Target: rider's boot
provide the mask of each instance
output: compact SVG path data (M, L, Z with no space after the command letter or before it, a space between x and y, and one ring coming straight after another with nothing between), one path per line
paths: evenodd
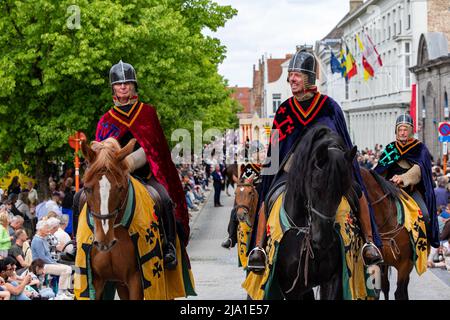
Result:
M163 257L165 268L169 270L172 270L176 268L178 262L176 252L176 227L175 218L172 201L169 198L169 203L166 203L162 206L164 207L162 217L163 215L163 221L165 237L165 243L163 246Z
M373 237L370 218L370 214L368 205L367 200L363 193L362 196L359 200L359 208L360 208L358 217L362 231L363 235L364 235L365 243L361 249L361 253L363 258L364 265L368 266L369 265L379 264L383 262L383 258L381 253L377 246L373 242Z
M230 216L230 220L228 226L228 238L227 238L223 241L221 245L223 248L230 249L232 248L236 245L237 241L237 233L238 223L236 215L236 210L234 207L233 209Z
M267 255L264 249L266 245L266 241L267 237L266 232L266 225L267 221L264 210L264 204L260 210L258 220L258 226L256 238L256 244L249 254L248 260L247 269L256 273L260 273L265 271L267 260Z

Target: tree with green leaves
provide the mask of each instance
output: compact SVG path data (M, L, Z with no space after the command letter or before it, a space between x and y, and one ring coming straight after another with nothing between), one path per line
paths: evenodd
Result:
M10 169L24 163L29 164L33 175L39 180L39 190L47 192L48 163L52 160L73 161L73 152L68 145L68 137L78 130L85 132L89 140L94 138L95 126L101 115L112 106L111 91L108 79L110 67L121 59L133 65L137 71L140 99L155 106L167 138L176 127L192 130L194 120L203 121L203 129L214 127L221 129L235 127L237 106L226 87L226 80L218 74L218 65L225 58L225 49L219 40L203 34L202 30L207 27L214 32L237 13L231 6L221 6L209 0L139 0L129 1L97 0L93 1L81 0L2 0L0 4L2 14L0 18L0 124L0 176Z

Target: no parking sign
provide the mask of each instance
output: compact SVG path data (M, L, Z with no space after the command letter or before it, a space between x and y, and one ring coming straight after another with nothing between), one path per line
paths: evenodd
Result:
M450 142L450 122L440 122L438 126L439 137L439 141L442 142Z

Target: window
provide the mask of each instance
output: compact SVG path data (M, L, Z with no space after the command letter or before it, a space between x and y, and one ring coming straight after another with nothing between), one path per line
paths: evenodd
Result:
M277 113L276 112L278 108L281 104L281 94L273 94L273 113Z
M349 86L347 78L345 81L345 99L348 100L349 98Z
M448 96L446 91L444 94L444 114L445 118L448 118L449 116L448 99Z
M391 37L391 24L390 13L388 13L387 20L388 37L387 39L390 39Z
M407 24L406 28L408 31L411 27L411 12L410 14L411 7L410 0L407 0L406 7L407 20Z
M426 97L422 96L422 119L425 119L426 117L426 109L425 98Z
M411 78L409 68L411 65L411 47L410 42L405 42L405 87L408 88L410 87L411 83Z
M402 21L403 20L399 19L399 23L398 34L401 34L402 30Z
M394 21L393 30L393 34L394 36L397 35L397 25Z
M384 16L383 19L382 26L383 30L383 34L382 39L383 41L386 40L386 20Z

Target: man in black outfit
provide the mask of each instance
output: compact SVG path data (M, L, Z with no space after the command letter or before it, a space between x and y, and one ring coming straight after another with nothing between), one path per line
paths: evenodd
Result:
M217 164L215 167L215 171L212 173L214 190L214 207L220 207L224 206L220 203L220 195L224 181L220 167L221 166Z

